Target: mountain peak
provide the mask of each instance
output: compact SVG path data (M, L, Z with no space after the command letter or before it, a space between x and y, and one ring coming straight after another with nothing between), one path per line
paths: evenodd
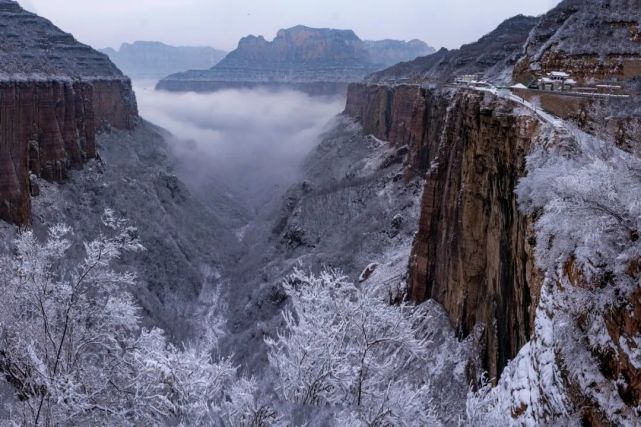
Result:
M360 41L360 38L355 34L353 30L345 30L325 28L315 28L302 25L298 25L287 29L282 29L277 32L277 38L281 38L301 36L320 37L320 38L329 37L339 37L347 40L356 41Z
M194 70L169 76L159 83L158 88L178 91L184 90L212 91L233 87L251 87L263 85L294 88L315 94L340 93L345 91L348 83L361 81L370 73L395 63L412 59L435 51L422 41L414 40L408 42L395 40L363 41L351 30L343 30L324 28L314 28L302 25L298 25L293 27L279 30L273 41L267 41L264 37L251 35L241 39L237 49L230 53L219 63L209 70Z

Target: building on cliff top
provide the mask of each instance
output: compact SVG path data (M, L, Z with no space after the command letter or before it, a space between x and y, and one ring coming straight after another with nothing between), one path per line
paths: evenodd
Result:
M572 79L570 74L560 71L553 71L548 73L547 73L546 77L543 77L538 80L538 89L542 90L557 91L569 91L573 90L577 83L574 79Z

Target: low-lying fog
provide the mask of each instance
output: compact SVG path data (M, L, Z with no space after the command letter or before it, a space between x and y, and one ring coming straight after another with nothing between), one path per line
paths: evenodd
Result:
M207 94L162 92L153 90L153 84L139 83L134 85L142 117L170 131L176 138L169 142L180 160L176 174L206 202L208 192L224 188L246 207L255 210L272 198L279 195L296 179L299 166L302 160L319 142L319 137L333 117L343 110L344 98L311 97L300 92L288 91L275 92L262 89L250 90L230 90Z

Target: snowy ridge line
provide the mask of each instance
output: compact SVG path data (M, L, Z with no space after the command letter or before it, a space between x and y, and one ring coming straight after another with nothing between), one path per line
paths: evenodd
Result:
M10 74L0 73L0 83L27 82L45 82L50 81L73 82L84 82L107 81L130 81L129 77L122 75L124 76L74 76L54 74L49 75L44 73L14 74Z
M502 94L498 88L494 86L490 88L482 87L466 86L464 89L481 92L490 93L500 98L515 102L520 105L525 107L531 111L544 122L550 124L556 128L566 130L569 134L571 131L565 124L563 120L547 112L528 101L510 92L507 94ZM414 83L398 83L387 86L393 87L405 86L429 89L429 85ZM451 85L447 85L448 88L460 90L461 86Z
M316 191L313 197L320 197L339 191L351 188L360 186L375 181L389 173L390 172L384 169L379 171L372 175L365 177L356 177L346 182L334 184Z

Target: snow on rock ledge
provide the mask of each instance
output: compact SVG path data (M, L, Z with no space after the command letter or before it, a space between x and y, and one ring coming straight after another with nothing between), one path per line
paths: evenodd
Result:
M15 2L4 0L0 2L0 34L2 41L0 52L0 219L17 224L27 224L31 221L30 173L51 181L64 181L70 169L82 167L85 161L96 156L95 138L96 130L108 126L124 129L134 128L138 118L136 102L129 80L102 54L76 41L70 34L64 33L47 20L24 10Z

